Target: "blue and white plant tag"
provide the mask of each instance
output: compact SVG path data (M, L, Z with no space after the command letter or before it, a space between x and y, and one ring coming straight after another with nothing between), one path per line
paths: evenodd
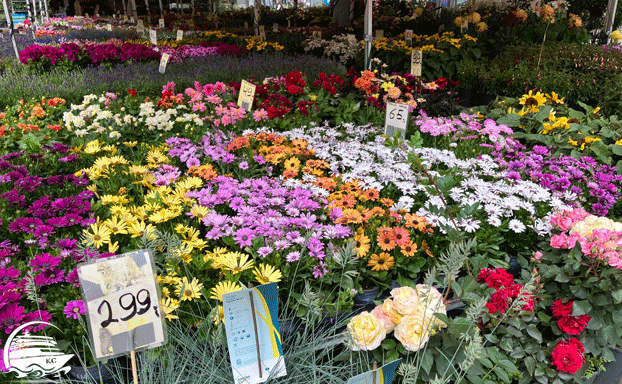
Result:
M388 384L392 383L395 372L397 368L401 361L401 359L398 359L379 368L374 370L369 371L359 375L353 377L348 380L347 384Z
M266 382L268 378L272 379L287 375L283 354L278 318L278 290L277 283L271 283L252 288L223 294L223 305L225 329L235 384L254 384Z

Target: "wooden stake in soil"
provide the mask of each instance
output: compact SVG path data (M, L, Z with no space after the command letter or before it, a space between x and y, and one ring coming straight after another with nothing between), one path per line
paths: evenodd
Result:
M377 384L377 363L375 360L373 363L373 384Z
M258 333L256 317L255 310L253 295L252 291L249 291L250 303L252 314L253 323L255 338L256 347L258 363L259 377L262 378L262 369L260 353L260 349L258 337Z
M130 353L132 369L133 379L133 383L136 384L140 384L138 383L137 366L136 361L135 352L133 349Z

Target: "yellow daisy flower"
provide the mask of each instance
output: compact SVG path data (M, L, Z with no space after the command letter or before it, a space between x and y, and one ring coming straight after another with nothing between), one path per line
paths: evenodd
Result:
M201 297L202 295L201 291L203 288L203 284L198 282L197 278L193 278L190 282L185 275L180 282L179 281L175 290L175 294L180 297L181 301L189 300L193 300Z
M253 271L256 281L262 284L266 284L274 282L278 282L281 281L282 274L279 270L268 264L262 264L258 267L255 267Z
M239 283L227 281L221 281L215 286L211 289L211 294L210 298L217 300L222 301L223 294L236 291L242 290L243 288Z

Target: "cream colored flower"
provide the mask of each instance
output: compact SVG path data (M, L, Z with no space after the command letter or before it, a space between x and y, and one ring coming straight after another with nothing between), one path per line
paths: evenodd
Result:
M361 350L372 350L378 347L382 341L386 338L386 332L383 320L380 319L371 313L365 311L353 317L347 327L351 337L352 350L356 351Z
M600 228L608 229L615 232L622 231L622 223L616 222L612 220L605 217L600 217L592 215L589 215L582 221L575 223L570 229L570 234L577 233L582 237L590 236L595 229L602 229Z
M419 311L419 296L417 292L414 288L407 286L395 288L391 291L391 295L393 299L393 307L399 314L404 315L408 315L413 314Z
M401 342L405 349L412 351L417 351L427 343L429 339L432 326L430 322L430 318L425 317L422 313L417 313L415 314L402 317L400 324L397 325L394 332L395 337Z
M439 328L447 327L447 324L435 316L433 315L436 313L447 314L446 307L443 301L443 296L435 287L431 287L424 284L417 284L416 289L419 296L419 309L423 314L424 316L432 321L433 333Z
M387 333L391 332L395 329L396 325L400 323L402 316L394 309L392 299L386 298L384 303L376 307L371 313L381 320L383 320L385 329Z

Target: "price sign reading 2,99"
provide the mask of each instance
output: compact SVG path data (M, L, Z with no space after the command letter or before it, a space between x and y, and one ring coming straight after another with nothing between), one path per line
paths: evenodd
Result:
M162 312L159 306L159 292L154 275L153 257L149 251L142 250L78 265L78 274L82 288L93 355L96 360L103 360L136 350L155 347L166 343L166 333Z
M406 131L408 125L409 111L409 106L405 104L387 102L386 105L385 132L389 137L393 137L396 132L400 132L401 139L404 139Z
M239 97L238 100L237 105L241 107L248 112L249 112L252 107L254 99L254 95L257 87L253 84L244 80L242 80Z

